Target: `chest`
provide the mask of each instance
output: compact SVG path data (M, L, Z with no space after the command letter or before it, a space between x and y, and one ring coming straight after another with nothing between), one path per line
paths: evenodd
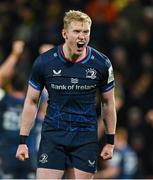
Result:
M93 67L89 64L83 64L75 63L77 64L67 63L63 64L53 63L48 67L44 78L45 78L46 86L54 90L88 90L95 89L98 85L100 80L101 74L98 69L99 68Z

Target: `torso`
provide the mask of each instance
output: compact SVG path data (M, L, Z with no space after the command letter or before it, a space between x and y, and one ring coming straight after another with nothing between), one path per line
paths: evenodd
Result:
M95 106L96 104L96 89L99 88L103 91L106 91L114 87L114 81L109 82L109 78L108 70L111 65L108 59L104 56L98 52L89 47L88 48L86 57L79 62L73 63L65 59L63 55L61 49L61 45L44 54L37 60L39 65L39 71L40 75L34 73L36 68L33 71L32 78L31 76L30 84L35 88L41 89L45 86L49 94L49 98L47 112L45 119L46 123L50 124L51 127L56 128L64 129L70 131L95 131L97 126L97 118ZM42 77L39 83L39 77L37 76Z

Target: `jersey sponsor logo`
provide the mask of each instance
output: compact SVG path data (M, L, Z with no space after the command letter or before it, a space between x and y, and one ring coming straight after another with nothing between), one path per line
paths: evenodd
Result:
M53 76L61 76L61 70L55 71L57 70L53 70Z
M86 70L86 78L95 79L96 77L96 70L94 68L90 68Z
M71 78L71 83L76 84L79 82L78 78Z
M96 85L79 85L75 84L69 85L61 85L51 84L51 88L55 90L88 90L96 88Z
M42 153L44 154L41 154L39 161L39 162L43 163L47 163L48 161L48 155L46 153Z
M109 83L115 80L114 79L113 69L111 65L108 70L108 81L107 82Z
M95 159L94 161L88 160L88 166L93 167L95 166Z

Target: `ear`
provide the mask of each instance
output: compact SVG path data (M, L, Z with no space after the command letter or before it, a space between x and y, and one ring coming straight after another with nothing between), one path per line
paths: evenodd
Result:
M67 37L65 29L62 30L62 35L64 39L67 39Z

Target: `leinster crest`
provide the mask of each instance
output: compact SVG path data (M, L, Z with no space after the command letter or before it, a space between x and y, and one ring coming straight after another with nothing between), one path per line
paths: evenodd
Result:
M96 70L94 68L90 68L86 70L86 78L95 79L96 77Z
M39 162L43 163L47 163L48 161L48 155L46 153L42 153L44 154L41 154L39 161Z

